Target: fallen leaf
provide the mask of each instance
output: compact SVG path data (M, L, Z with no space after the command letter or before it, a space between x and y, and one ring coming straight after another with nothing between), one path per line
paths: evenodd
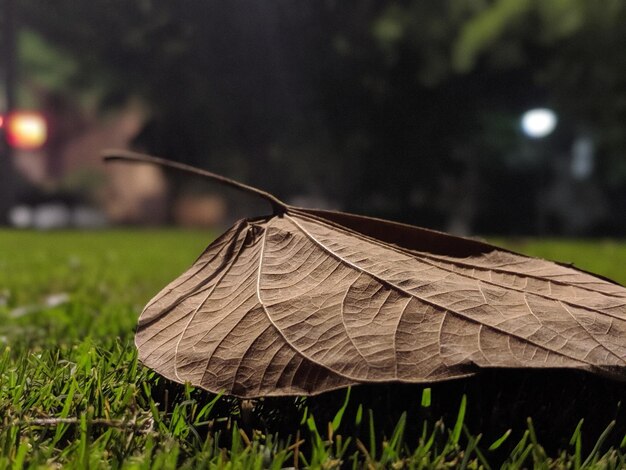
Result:
M477 241L430 230L351 214L291 207L265 192L208 172L177 163L133 153L114 151L107 157L156 163L201 174L266 198L275 211L269 216L239 221L208 247L192 267L158 293L147 305L140 317L136 338L140 361L170 379L241 397L308 395L366 382L403 382L428 383L474 375L482 368L574 368L623 379L626 374L626 289L614 282L565 265L526 256Z
M9 313L10 317L16 318L43 311L61 306L68 303L70 300L70 296L66 293L58 293L54 294L51 294L45 297L42 303L36 304L25 305L12 309Z
M47 308L53 308L68 303L70 300L70 296L66 293L55 293L57 294L52 294L46 297L44 303Z

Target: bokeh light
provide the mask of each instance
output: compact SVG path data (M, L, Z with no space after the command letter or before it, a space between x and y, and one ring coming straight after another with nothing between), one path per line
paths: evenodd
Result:
M539 108L535 109L532 109L524 113L521 120L522 131L529 137L534 138L542 138L551 134L555 129L557 122L557 117L554 111L546 108Z

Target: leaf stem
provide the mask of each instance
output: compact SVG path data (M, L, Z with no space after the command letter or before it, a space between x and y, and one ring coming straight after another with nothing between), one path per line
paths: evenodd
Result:
M105 162L119 160L133 162L154 164L164 167L171 168L197 175L207 177L224 185L233 187L247 193L253 194L264 199L271 204L274 214L280 214L287 211L288 205L281 201L272 194L229 178L189 165L154 156L126 150L118 149L106 149L101 153Z

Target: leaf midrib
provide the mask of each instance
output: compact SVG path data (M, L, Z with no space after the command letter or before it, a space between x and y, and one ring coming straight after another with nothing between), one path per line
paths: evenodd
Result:
M511 336L536 347L559 355L594 368L600 367L584 359L574 358L562 352L550 348L535 342L529 339L501 329L496 326L485 324L462 313L445 307L435 302L420 297L371 272L370 272L335 253L318 240L292 217L288 214L284 215L308 238L329 254L341 262L348 265L352 268L372 277L382 283L417 300L444 312L448 312L467 321L486 327L506 336ZM610 355L616 355L605 347L601 345ZM583 330L590 336L587 330Z

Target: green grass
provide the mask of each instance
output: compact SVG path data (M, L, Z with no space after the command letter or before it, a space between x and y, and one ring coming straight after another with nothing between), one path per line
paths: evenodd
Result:
M582 444L585 427L568 430L569 447L551 454L543 448L530 420L526 426L485 442L479 429L467 429L465 415L471 404L464 399L455 404L454 418L445 423L427 412L438 395L422 389L415 401L424 412L418 417L404 412L388 431L380 424L384 418L379 409L369 409L347 400L320 418L306 400L269 401L256 408L256 425L242 418L238 401L167 382L138 363L132 339L138 313L152 295L194 261L213 236L200 232L131 230L127 231L43 233L0 231L0 468L224 468L280 468L288 466L375 468L487 468L497 462L507 468L618 468L626 465L626 458L618 446L607 449L604 440L613 431L610 422L605 435L584 437L598 443L587 452ZM508 241L509 248L570 263L626 283L626 243L603 241ZM274 405L286 413L297 414L289 426L264 425ZM408 431L418 427L417 434Z

